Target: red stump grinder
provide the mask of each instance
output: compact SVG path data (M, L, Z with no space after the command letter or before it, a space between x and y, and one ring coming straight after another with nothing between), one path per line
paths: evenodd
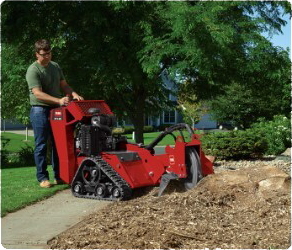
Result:
M213 173L213 165L205 156L201 148L201 142L189 125L181 123L168 128L163 132L151 143L147 145L129 143L124 135L112 135L112 128L115 123L115 116L105 102L101 100L71 101L68 106L52 109L50 117L52 129L60 161L60 176L63 181L71 185L73 196L103 200L125 200L131 197L133 189L141 187L160 185L159 190L160 196L171 179L182 179L187 190L193 188L203 176ZM165 154L156 155L154 148L168 134L173 135L175 142L174 148L168 145L165 148ZM191 140L186 143L182 130L187 129ZM174 136L173 131L180 131L181 136Z

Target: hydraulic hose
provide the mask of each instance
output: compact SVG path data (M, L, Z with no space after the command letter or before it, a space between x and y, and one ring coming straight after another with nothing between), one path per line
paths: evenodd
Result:
M166 129L165 131L161 132L161 134L148 145L145 148L148 150L153 150L153 149L166 135L171 134L172 134L172 132L176 130L180 130L184 128L186 128L191 138L194 133L194 132L191 127L188 124L182 123L178 124L177 124Z

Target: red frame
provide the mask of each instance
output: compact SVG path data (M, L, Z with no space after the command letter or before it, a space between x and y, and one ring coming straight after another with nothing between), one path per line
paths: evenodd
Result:
M195 147L200 157L203 175L213 174L213 165L205 156L201 148L201 143L198 136L194 134L191 142L184 142L182 137L178 136L174 147L166 146L165 150L165 154L159 155L152 155L149 150L142 148L135 144L126 144L126 150L137 152L140 158L139 160L130 162L121 162L116 155L103 152L101 154L102 158L111 165L116 172L133 188L148 186L159 184L163 174L167 172L174 172L181 178L187 178L185 162L185 153L186 147ZM57 108L52 110L50 115L51 125L58 153L60 165L60 176L63 181L67 183L71 183L79 166L85 157L83 156L77 156L74 143L74 132L75 124L80 121L89 122L92 115L86 111L91 107L99 108L101 114L113 114L107 104L102 100L88 100L84 101L72 101L68 106Z

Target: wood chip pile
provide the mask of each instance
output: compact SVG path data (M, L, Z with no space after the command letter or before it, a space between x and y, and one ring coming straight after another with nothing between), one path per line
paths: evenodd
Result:
M262 249L273 248L287 249L291 244L290 240L291 224L290 218L291 198L291 185L290 176L285 173L278 168L262 164L254 168L247 168L236 170L226 170L203 179L196 188L187 192L182 192L179 182L172 182L167 191L162 197L156 197L158 187L139 190L131 201L113 203L104 209L88 217L83 221L60 235L49 242L50 248L67 249L101 249L105 248L109 249L120 248L124 249L193 248L226 248L249 249L258 248Z

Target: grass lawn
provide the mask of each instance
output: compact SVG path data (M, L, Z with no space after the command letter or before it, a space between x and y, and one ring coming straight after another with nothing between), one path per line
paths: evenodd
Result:
M15 211L28 205L46 198L51 196L60 190L68 188L69 186L65 184L63 185L56 185L51 188L40 188L37 180L36 179L36 167L34 166L30 167L30 166L17 167L1 166L1 217L5 216L7 213ZM18 152L21 148L27 145L34 147L34 140L33 136L29 136L27 142L25 141L26 137L25 135L18 134L6 132L1 134L1 140L2 148L3 150L3 143L8 139L10 140L5 149L10 153L14 153ZM48 165L48 170L53 181L53 174L52 167Z
M144 145L147 145L151 143L154 139L158 137L161 132L154 132L150 133L144 133ZM170 135L165 136L167 137L162 138L164 139L157 145L160 146L164 146L168 144L173 145L175 144L174 138ZM183 131L183 133L187 142L191 141L190 140L189 135L187 131ZM133 139L132 141L132 136L131 134L127 134L128 141L133 142L135 141ZM176 137L177 136L181 134L177 131L173 133ZM202 132L198 131L196 131L194 132L199 134Z
M3 144L8 140L10 140L6 147L4 148L10 152L16 152L20 150L21 148L26 146L27 145L34 147L34 137L32 136L28 136L28 141L24 141L26 140L26 136L24 135L7 132L3 133L2 131L1 136L1 145L3 150Z
M36 167L19 167L15 168L7 168L1 170L1 217L5 216L7 213L15 211L28 205L46 198L55 194L58 190L62 190L68 188L68 185L56 185L51 188L40 188L37 180L36 179ZM48 170L53 181L53 174L52 167L48 165Z
M1 134L1 140L2 146L5 141L5 140L10 139L10 141L6 147L5 149L6 149L11 152L15 152L20 151L21 147L25 147L26 145L27 144L33 147L34 147L34 140L33 136L29 136L28 138L28 142L23 141L25 140L25 135L16 134L7 132ZM144 144L147 145L151 143L161 132L154 132L150 133L144 133ZM175 143L173 138L171 135L167 135L158 145L159 146L168 145L166 144L174 145ZM127 134L126 136L130 142L134 142L132 139L132 134ZM187 131L184 131L183 133L188 142L189 138ZM174 133L176 136L181 134L178 132ZM196 133L201 133L200 131L196 131Z

